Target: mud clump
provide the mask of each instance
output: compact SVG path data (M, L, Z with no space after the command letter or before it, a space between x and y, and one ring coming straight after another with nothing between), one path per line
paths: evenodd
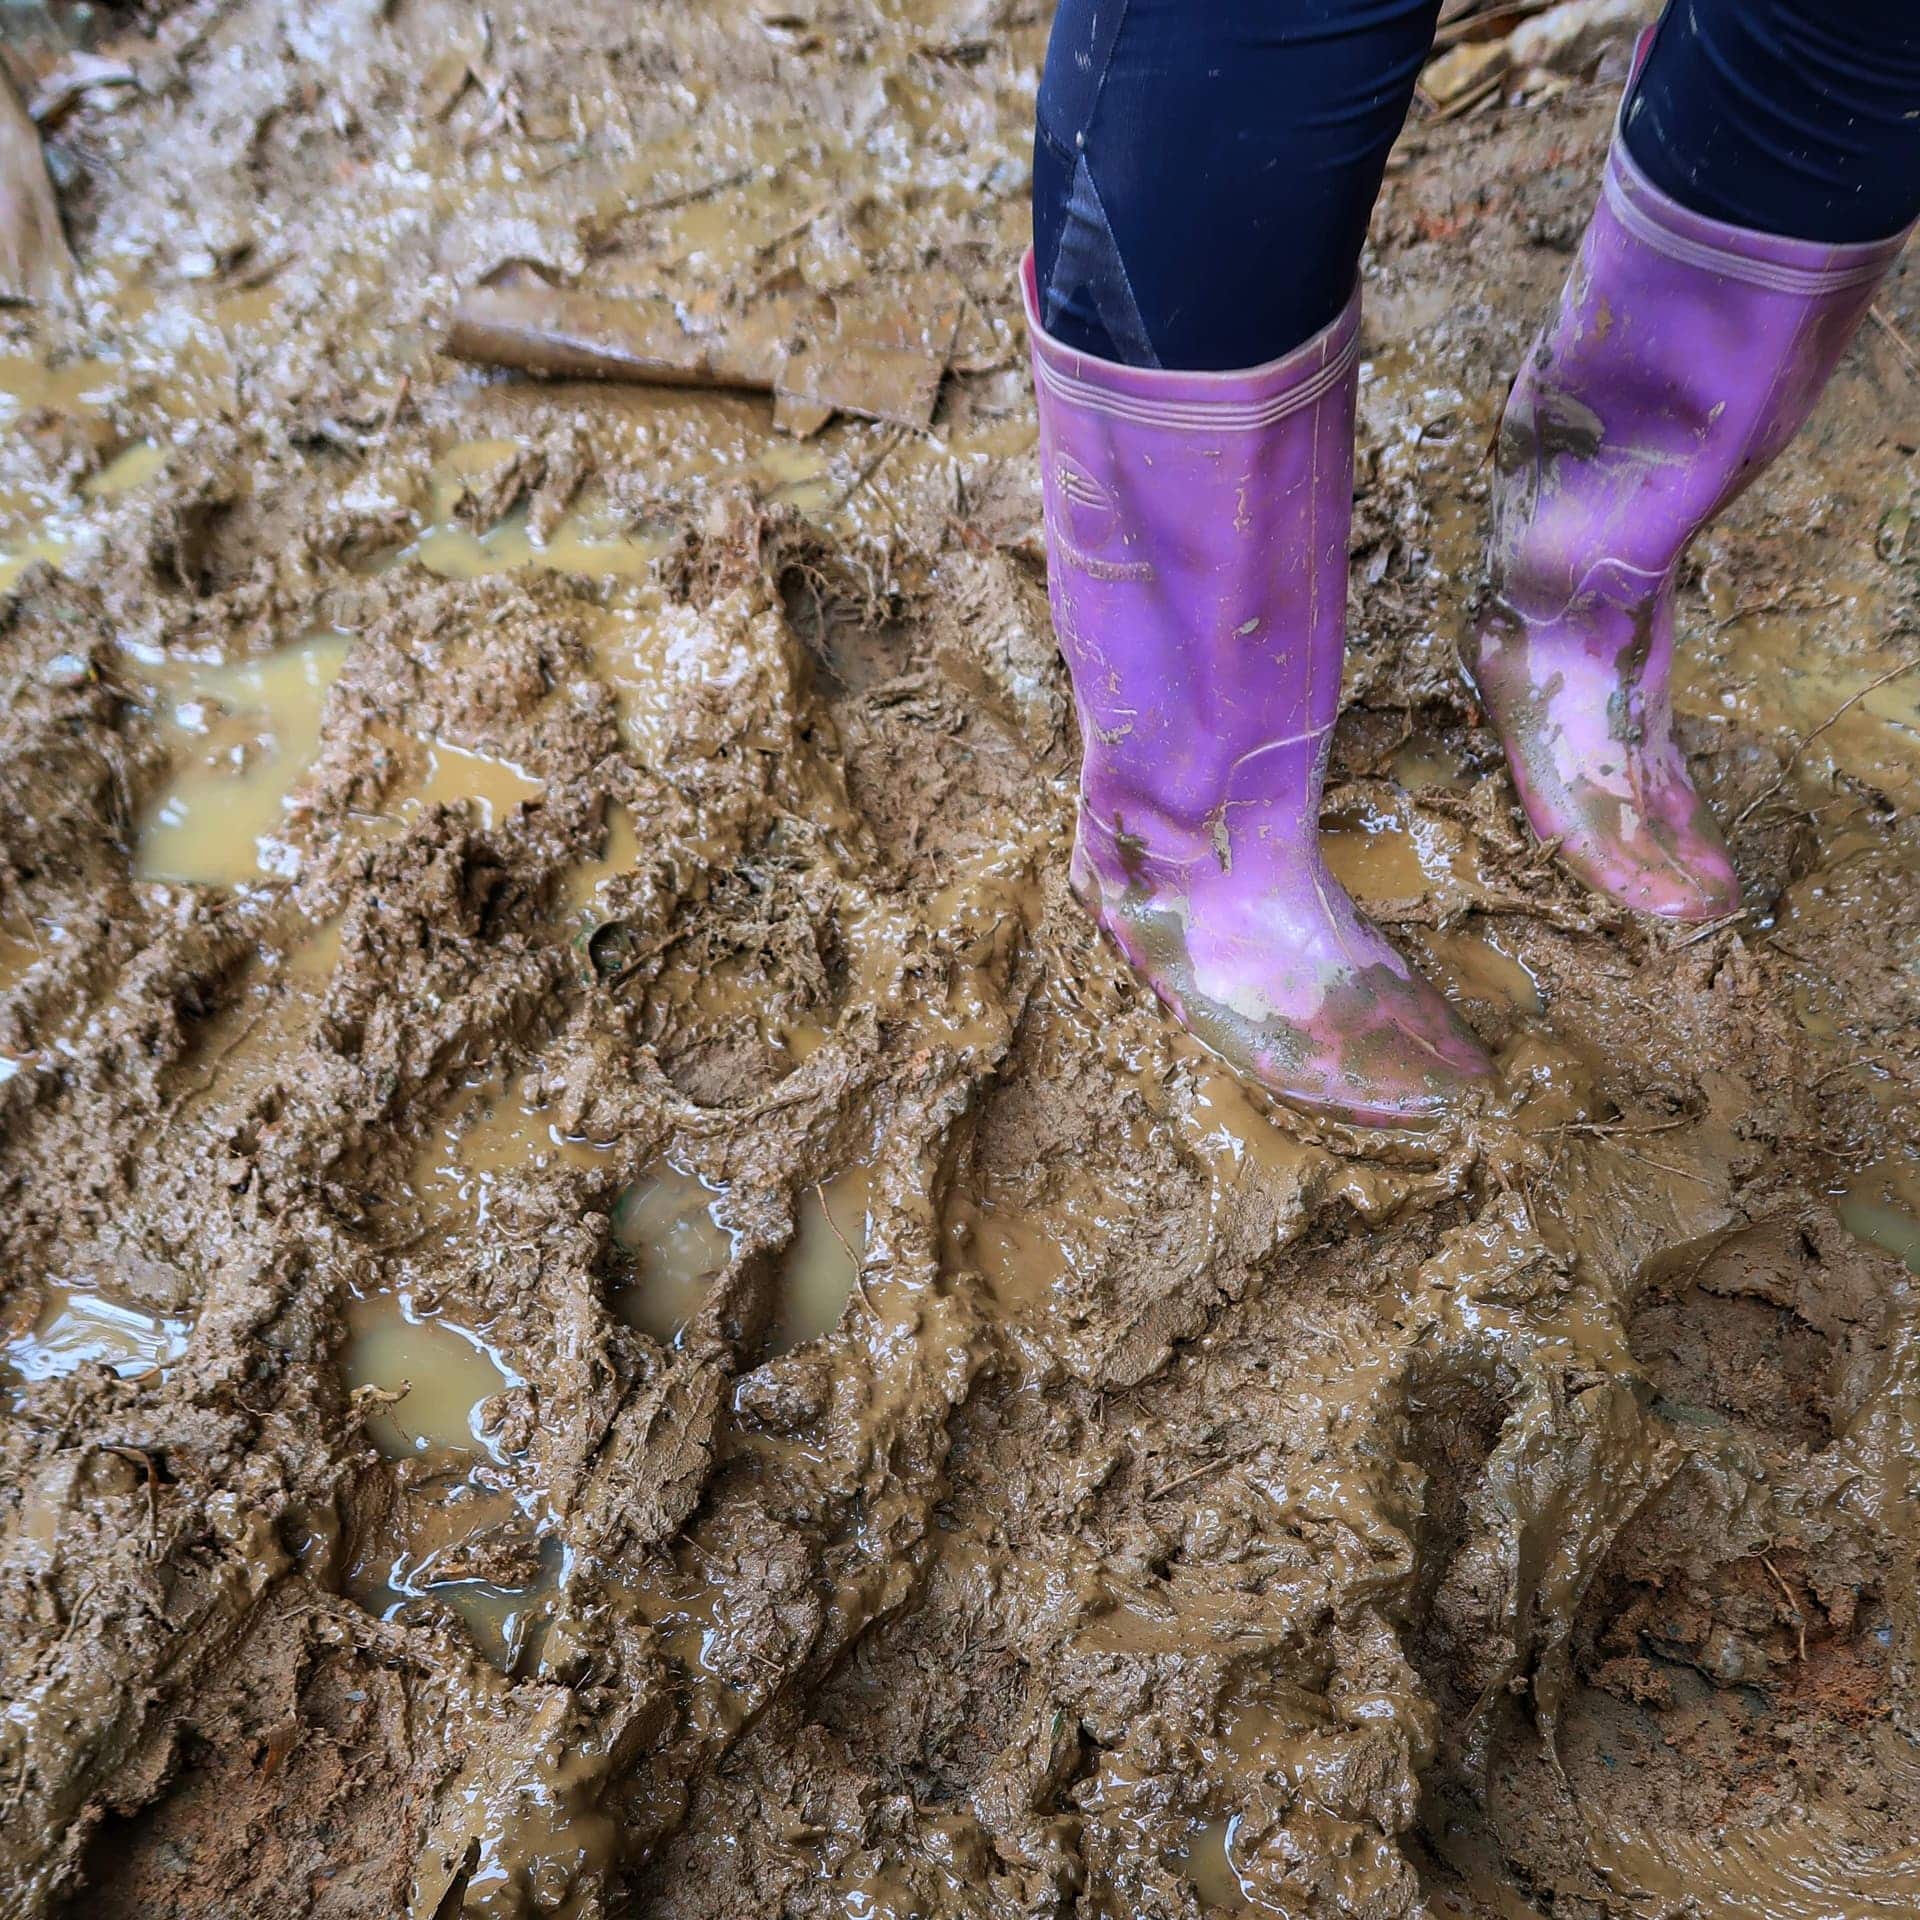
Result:
M1876 549L1904 370L1869 329L1802 442L1696 553L1682 585L1683 739L1741 858L1745 913L1701 934L1635 925L1542 862L1459 674L1500 390L1566 261L1528 236L1579 224L1610 124L1599 89L1413 127L1382 202L1370 261L1350 674L1327 811L1332 859L1498 1055L1498 1089L1431 1139L1359 1134L1271 1109L1169 1026L1068 897L1073 724L1046 617L1032 430L1013 287L1042 16L914 5L807 18L744 8L478 15L423 0L388 10L158 9L111 50L143 80L83 90L46 136L82 295L75 313L7 312L0 362L0 1911L10 1915L623 1916L1572 1916L1875 1916L1920 1908L1913 1279L1916 907L1911 682L1863 688L1920 584ZM942 318L931 431L748 395L499 378L434 352L456 297L511 260L600 297L665 302L690 338L763 354L836 304L878 339ZM1884 294L1890 326L1915 331L1911 274Z

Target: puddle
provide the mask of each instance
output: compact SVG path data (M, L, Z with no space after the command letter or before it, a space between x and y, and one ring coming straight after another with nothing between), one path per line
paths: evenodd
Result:
M1410 793L1436 787L1454 791L1468 791L1475 784L1475 778L1459 755L1438 741L1416 737L1395 750L1388 763L1392 778Z
M1862 1172L1835 1205L1843 1224L1856 1236L1901 1259L1913 1271L1920 1274L1920 1177L1904 1166L1890 1165Z
M40 412L99 424L126 387L131 368L128 364L81 358L50 366L37 354L0 352L0 438L12 432L23 417ZM93 536L88 519L62 486L28 486L0 495L0 591L4 591L36 560L60 567L74 547ZM154 477L165 460L165 447L145 440L125 445L77 488L82 502L108 498L132 490ZM204 410L189 403L177 410L182 418L204 417Z
M629 1263L630 1275L615 1291L613 1309L625 1322L666 1345L677 1340L712 1284L732 1258L733 1236L714 1218L721 1191L669 1162L663 1162L620 1195L612 1214L612 1239Z
M1544 1008L1537 981L1492 931L1449 930L1422 934L1421 943L1432 964L1428 970L1453 999L1481 1000L1524 1014L1539 1014Z
M436 1126L411 1168L411 1190L432 1224L430 1230L450 1249L463 1248L494 1225L502 1183L515 1175L561 1167L594 1168L610 1146L562 1134L550 1110L530 1106L515 1093L502 1088L496 1073L471 1077Z
M398 778L389 797L378 809L352 815L352 831L363 837L382 841L403 833L432 806L443 805L465 810L483 831L493 831L520 805L540 798L546 789L543 780L502 756L454 745L430 733L393 733L387 736L411 771Z
M295 877L301 857L281 833L290 793L318 750L324 698L344 659L351 640L325 631L270 656L231 664L194 666L161 713L161 733L173 756L175 773L141 828L136 868L143 879L238 886L267 877Z
M1363 906L1427 898L1436 882L1455 878L1453 859L1422 833L1423 822L1417 815L1410 821L1370 807L1328 820L1323 827L1321 843L1328 870Z
M633 816L625 804L613 803L607 810L602 852L570 870L561 890L561 908L565 918L582 923L582 931L588 931L598 917L595 909L600 893L610 880L630 871L639 863L640 848Z
M100 1294L57 1286L44 1289L44 1300L31 1325L0 1342L0 1376L19 1387L63 1376L92 1361L107 1364L122 1378L130 1379L165 1370L183 1355L193 1325L189 1317L159 1314L118 1303Z
M394 1521L349 1572L346 1585L356 1602L384 1620L405 1620L430 1602L456 1612L480 1649L501 1668L512 1669L537 1625L549 1615L566 1572L566 1555L550 1526L543 1499L527 1488L498 1429L499 1397L526 1383L478 1333L447 1318L422 1314L405 1291L352 1301L339 1365L348 1391L368 1386L401 1398L369 1409L363 1430L382 1456L404 1468Z
M502 1465L509 1459L486 1429L484 1411L487 1401L524 1382L477 1333L443 1317L419 1315L408 1293L370 1295L349 1305L349 1335L340 1356L348 1391L368 1385L389 1393L408 1389L401 1400L371 1413L364 1424L369 1438L389 1461L425 1457L444 1451L481 1452Z
M341 944L341 923L335 919L317 927L305 940L294 945L285 952L281 965L288 976L308 986L322 984L330 979L337 965Z
M426 808L436 804L465 805L473 809L483 830L490 830L516 807L543 794L545 784L509 760L449 744L432 736L419 736L426 755L424 773L401 801L394 816L408 824Z
M0 427L10 427L24 414L40 407L63 413L97 412L109 403L117 390L124 370L114 363L77 357L50 367L38 354L0 353Z
M151 440L141 440L124 447L82 484L82 491L90 498L113 497L136 489L155 476L165 463L168 449L162 444Z
M535 542L524 502L483 532L459 520L455 512L470 480L483 477L523 450L507 440L479 440L457 444L441 457L428 475L429 525L411 544L383 562L384 567L412 560L439 577L456 580L534 568L597 578L647 578L667 544L663 538L630 534L605 507L576 506L560 519L545 542Z
M456 1491L444 1506L427 1505L403 1550L382 1562L363 1561L347 1576L347 1589L356 1603L381 1620L403 1623L425 1611L422 1601L451 1608L481 1652L500 1670L514 1672L553 1614L570 1568L570 1555L553 1534L540 1538L534 1550L533 1577L524 1584L505 1584L477 1570L476 1537L495 1526L512 1529L518 1510L513 1501Z
M1185 1842L1171 1851L1168 1861L1186 1875L1203 1907L1234 1913L1252 1913L1259 1910L1248 1898L1231 1862L1229 1850L1234 1821L1216 1820L1195 1822Z
M57 568L71 545L70 536L58 526L48 525L26 536L16 543L0 551L0 592L5 592L35 561L44 561Z
M568 1561L542 1490L530 1483L522 1456L502 1433L502 1398L527 1383L481 1333L399 1289L352 1301L339 1362L348 1391L370 1386L400 1399L368 1408L363 1430L380 1453L401 1468L395 1514L349 1572L347 1588L358 1604L387 1621L431 1617L437 1608L451 1608L486 1657L510 1672L537 1641L565 1583ZM409 1182L432 1241L468 1259L496 1221L503 1183L515 1175L563 1166L594 1167L608 1147L562 1134L550 1111L530 1106L495 1073L475 1075L460 1089L415 1158Z
M802 1194L795 1208L795 1231L779 1267L776 1329L771 1351L781 1354L836 1329L855 1286L868 1241L872 1168L860 1166Z

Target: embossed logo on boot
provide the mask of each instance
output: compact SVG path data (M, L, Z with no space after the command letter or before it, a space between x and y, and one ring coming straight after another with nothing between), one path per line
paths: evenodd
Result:
M1089 471L1065 453L1055 455L1049 514L1050 530L1060 554L1070 565L1094 578L1106 580L1147 581L1155 577L1150 563L1113 554L1113 548L1124 548L1125 532L1119 507L1111 492Z

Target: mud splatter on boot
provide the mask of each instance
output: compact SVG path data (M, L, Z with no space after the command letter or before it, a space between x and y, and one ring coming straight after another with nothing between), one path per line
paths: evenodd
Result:
M1282 359L1239 374L1187 374L1123 367L1064 349L1040 325L1030 260L1023 273L1036 379L1053 622L1074 681L1085 749L1073 889L1177 1018L1229 1062L1287 1100L1365 1123L1426 1124L1488 1069L1477 1043L1447 1005L1357 909L1321 858L1318 813L1341 682L1359 320L1358 295L1324 331Z
M1555 315L1535 341L1514 384L1499 437L1492 564L1495 596L1476 636L1468 669L1500 733L1531 826L1587 884L1637 910L1676 920L1707 920L1739 906L1739 887L1722 834L1693 784L1672 730L1673 596L1678 563L1689 542L1780 452L1807 417L1905 239L1832 247L1743 230L1691 213L1651 186L1616 132L1598 204Z

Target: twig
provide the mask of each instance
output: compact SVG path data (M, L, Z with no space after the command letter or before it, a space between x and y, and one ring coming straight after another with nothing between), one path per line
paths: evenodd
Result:
M1504 68L1481 81L1430 114L1430 123L1439 124L1463 116L1500 92L1509 75Z
M1697 927L1685 936L1670 943L1669 951L1678 951L1702 941L1748 917L1750 909L1742 908Z
M1713 622L1713 631L1719 632L1744 620L1773 612L1790 611L1803 616L1830 610L1840 604L1839 598L1832 596L1813 601L1800 600L1796 589L1769 599L1737 607L1725 617Z
M1261 1443L1255 1442L1232 1454L1214 1457L1191 1470L1152 1490L1146 1497L1150 1501L1162 1498L1217 1470L1223 1472L1250 1459L1260 1451Z
M827 1225L848 1259L853 1271L853 1285L868 1313L877 1326L885 1324L867 1293L864 1282L863 1261L857 1254L834 1220L827 1202L822 1182L815 1182L814 1190Z
M1648 1155L1636 1152L1630 1148L1621 1148L1628 1157L1675 1177L1691 1180L1705 1187L1713 1184L1704 1176L1691 1170L1671 1165Z
M1804 1663L1807 1655L1804 1611L1794 1597L1790 1588L1769 1557L1761 1554L1762 1564L1778 1586L1788 1605L1789 1616L1797 1630L1799 1659Z
M386 409L379 428L379 438L383 440L392 433L410 396L410 373L403 372L390 402Z
M867 486L879 469L906 437L906 429L898 428L886 441L876 454L870 459L840 496L832 502L825 517L830 517L846 507L853 498Z
M1783 787L1805 749L1873 691L1920 666L1920 658L1902 662L1878 676L1844 700L1831 714L1797 742L1775 779L1749 802L1735 817L1733 825L1736 829L1756 810Z
M1818 1075L1808 1083L1808 1091L1819 1087L1829 1080L1840 1074L1862 1070L1872 1065L1887 1061L1891 1056L1884 1050L1879 1052L1851 1058L1839 1062Z
M1909 378L1920 380L1920 358L1877 302L1869 308L1869 316L1885 333L1900 358Z

